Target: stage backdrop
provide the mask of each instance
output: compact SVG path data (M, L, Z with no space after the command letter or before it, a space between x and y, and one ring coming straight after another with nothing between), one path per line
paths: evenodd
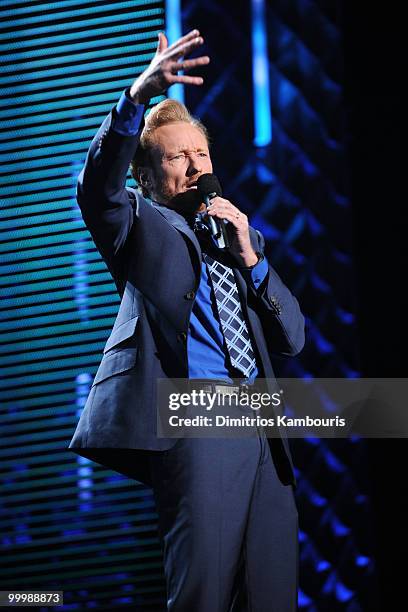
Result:
M164 3L147 0L89 2L65 0L56 2L2 2L0 9L0 46L2 54L2 111L0 119L1 173L1 433L1 589L53 589L65 591L66 608L82 610L90 605L113 610L131 604L134 609L155 609L163 600L163 582L154 508L150 491L67 450L120 302L113 282L83 223L75 198L76 179L93 135L126 86L148 65L157 45L157 32L164 27Z
M1 465L1 589L64 589L67 608L159 610L165 598L153 500L149 490L66 450L88 392L119 304L114 284L84 225L75 200L75 183L93 134L122 91L148 63L156 47L157 32L165 27L163 2L105 0L89 2L66 0L52 3L13 1L0 5L0 27L2 110L0 119L1 267ZM358 375L354 295L350 191L347 172L347 125L343 104L341 1L313 3L305 0L235 1L216 2L183 0L181 22L183 32L198 26L206 38L206 50L213 60L205 70L205 87L185 91L186 104L208 125L213 141L213 161L227 197L245 211L267 238L267 256L298 298L307 319L307 344L300 357L274 362L280 376L350 377ZM311 440L292 443L299 482L297 494L301 532L300 609L312 612L323 610L355 612L371 608L375 595L364 443L359 439L337 443ZM258 32L253 16L263 5L271 126L264 143L256 139L254 126L258 100L253 92L254 58ZM167 23L171 25L176 15L168 8Z

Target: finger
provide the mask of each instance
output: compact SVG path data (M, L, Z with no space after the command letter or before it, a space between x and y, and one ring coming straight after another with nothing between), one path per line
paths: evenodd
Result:
M197 37L173 49L167 49L167 55L166 53L167 58L172 59L181 57L190 53L204 42L204 39L201 37Z
M166 36L163 32L159 32L158 35L158 44L156 52L156 55L165 51L168 47L168 41Z
M211 200L209 207L209 211L220 211L222 212L227 211L231 211L232 214L239 215L241 214L239 210L227 200L223 199L218 196L217 198Z
M248 225L248 219L247 215L246 215L235 208L227 208L222 211L222 215L223 214L227 215L236 222L243 225Z
M190 60L185 60L181 62L172 62L168 64L167 68L173 74L177 74L177 72L182 70L187 71L195 68L201 66L209 64L210 60L209 56L202 56L204 57L197 58Z
M205 65L209 64L210 60L209 56L203 56L189 60L185 60L181 62L173 62L170 66L170 70L174 72L181 70L189 70L194 68L198 66Z
M218 218L225 219L231 222L235 227L239 229L243 229L247 227L246 216L238 211L239 210L234 211L230 209L216 210L206 210L210 216L214 216Z
M202 85L204 81L202 77L198 77L181 75L176 75L171 74L167 78L168 83L174 84L175 83L179 83L195 85Z
M192 39L198 37L200 33L198 29L194 29L173 43L169 46L169 49L172 49L187 42Z
M234 209L238 211L238 209L228 200L217 195L211 199L211 205L218 204L216 205L230 206L234 208Z

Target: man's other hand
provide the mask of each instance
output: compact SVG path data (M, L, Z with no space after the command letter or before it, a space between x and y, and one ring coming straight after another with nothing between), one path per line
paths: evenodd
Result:
M230 239L230 252L238 262L240 266L251 267L257 263L258 258L251 244L249 232L249 228L248 217L228 200L218 196L212 198L206 212L208 215L219 219L229 221L229 225L227 225L227 229Z
M211 59L207 56L203 56L185 61L184 57L192 52L205 42L196 28L169 46L168 41L164 33L159 33L159 39L156 53L147 69L135 80L130 89L130 95L136 103L147 104L151 98L163 94L169 87L175 83L182 83L192 85L203 85L203 77L195 76L177 75L180 70L186 71L209 63Z

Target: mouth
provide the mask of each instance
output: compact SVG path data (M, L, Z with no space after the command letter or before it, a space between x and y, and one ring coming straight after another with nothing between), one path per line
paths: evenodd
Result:
M193 182L195 183L191 183L191 184L186 186L186 189L197 189L197 182Z

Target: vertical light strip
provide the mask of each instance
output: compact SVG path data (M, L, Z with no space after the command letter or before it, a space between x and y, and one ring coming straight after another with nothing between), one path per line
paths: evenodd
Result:
M270 99L269 72L267 46L267 37L265 17L265 4L264 0L252 0L252 56L253 62L252 66L253 74L254 130L254 146L261 147L268 145L272 140L272 125Z
M165 11L166 35L170 45L182 36L181 4L180 0L165 0ZM168 89L168 97L184 103L184 85L180 84L176 84ZM179 74L183 74L181 71Z

